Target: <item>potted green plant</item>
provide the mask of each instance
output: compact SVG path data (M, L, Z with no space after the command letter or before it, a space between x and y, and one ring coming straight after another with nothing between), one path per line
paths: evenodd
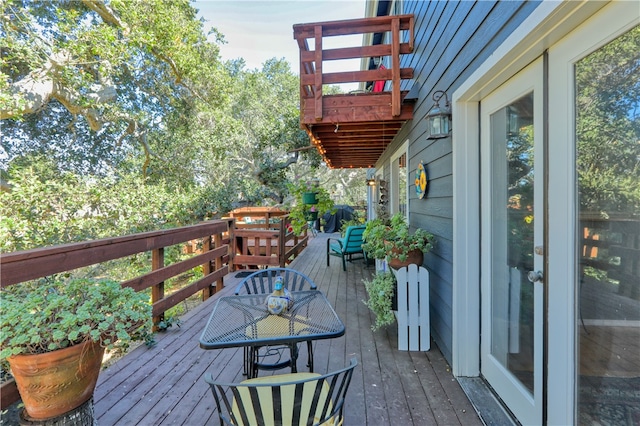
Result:
M363 237L363 248L367 253L367 257L378 259L386 259L392 268L397 269L411 263L422 264L423 254L429 252L433 246L434 238L432 234L423 229L419 228L411 235L409 227L403 214L398 213L389 219L384 217L374 219L367 222Z
M370 280L363 280L369 298L363 303L376 315L376 319L371 328L374 332L381 327L391 324L395 321L395 316L393 312L394 307L393 302L396 297L397 285L395 276L391 271L377 274Z
M289 218L292 230L297 234L300 234L305 224L315 221L318 217L322 217L325 213L333 211L334 207L334 203L328 191L324 188L320 186L317 180L306 181L298 180L294 183L289 183L288 188L290 193L293 197L293 203L288 207L289 213ZM306 204L305 201L309 193L315 194L315 204Z
M23 401L27 415L34 420L43 420L58 417L80 406L90 399L96 384L104 350L125 349L132 341L146 339L151 329L151 308L147 296L130 288L122 288L118 282L110 280L72 279L67 281L47 280L18 284L3 288L0 292L0 303L2 310L0 317L0 361L8 363Z

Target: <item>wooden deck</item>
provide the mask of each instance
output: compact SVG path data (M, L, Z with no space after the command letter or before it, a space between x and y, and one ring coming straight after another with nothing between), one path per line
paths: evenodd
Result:
M373 333L370 329L373 317L362 301L367 296L361 279L374 273L374 268L365 266L361 259L347 264L347 272L342 271L341 260L331 257L331 267L326 267L326 239L330 234L320 234L310 240L308 247L290 266L310 276L327 296L346 326L345 337L315 342L315 371L322 373L344 367L354 355L359 363L348 391L344 425L478 425L482 423L460 386L450 373L450 369L434 343L430 352L406 352L397 350L397 333L394 326ZM225 278L225 288L184 316L180 328L173 328L157 337L158 344L154 348L139 347L101 373L94 397L96 418L99 426L120 425L193 425L218 424L213 397L203 378L204 372L210 372L220 380L242 381L242 349L202 350L197 341L217 296L231 294L238 280L233 273ZM302 370L306 362L306 350L303 346L298 364Z

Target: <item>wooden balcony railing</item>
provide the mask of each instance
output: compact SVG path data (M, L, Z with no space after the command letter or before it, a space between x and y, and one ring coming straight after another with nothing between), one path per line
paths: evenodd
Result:
M198 292L202 292L202 300L206 299L224 286L223 277L235 269L234 262L236 255L241 264L283 266L296 256L306 247L307 237L294 235L282 226L286 222L287 212L281 212L277 230L259 229L237 229L234 218L210 221L195 225L177 228L36 249L0 255L0 285L4 287L94 265L143 253L151 253L151 272L122 282L122 286L130 287L138 291L151 290L152 312L154 323L162 320L165 312ZM197 242L198 251L187 259L165 266L165 248L176 245L187 245L192 248L193 241ZM203 277L184 285L178 290L170 294L165 294L165 281L180 276L198 266L202 267ZM4 383L0 389L0 408L4 409L20 399L15 383L11 380ZM243 241L251 241L259 247L268 243L269 252L254 252L248 259L243 257L237 246ZM272 234L276 236L270 240Z
M4 254L0 258L0 266L2 275L1 286L3 287L109 261L151 251L151 272L121 283L122 285L140 291L151 288L154 319L160 318L164 312L199 291L203 291L204 300L216 291L216 286L223 286L222 278L228 273L229 250L229 232L233 230L232 220L217 220L179 228L141 233L118 237L55 246ZM164 249L170 246L187 242L199 238L202 243L202 253L168 266L164 266ZM202 264L204 276L173 294L164 296L164 282L194 268Z
M230 211L229 216L236 219L233 242L234 248L233 264L232 271L242 268L254 269L263 266L277 266L284 267L306 247L308 242L307 225L303 226L301 235L297 235L286 227L289 222L289 212L272 207L245 207Z
M395 15L362 19L294 25L294 37L297 41L300 49L300 75L301 97L305 102L301 119L307 122L312 114L315 121L323 121L323 97L322 88L323 84L334 84L354 82L381 81L391 80L391 116L398 117L401 113L400 80L413 78L413 68L400 68L400 54L412 53L414 40L414 15ZM379 58L390 57L391 69L379 68L375 70L351 71L323 74L323 61L351 59L359 59L364 57ZM323 38L348 35L391 32L391 43L366 46L340 48L323 50ZM401 31L408 31L407 42L401 42ZM308 39L314 39L314 50L309 50ZM346 120L333 120L333 122L342 122Z
M201 224L166 230L141 233L126 236L55 246L4 254L0 256L1 287L5 287L59 273L127 257L141 253L151 252L151 272L126 281L121 284L141 291L150 288L154 322L160 321L166 311L201 290L204 300L223 287L223 277L228 274L231 249L229 244L233 231L233 219L206 222ZM164 251L167 247L184 243L191 240L201 240L202 252L187 259L164 267ZM169 279L202 265L203 277L183 287L174 293L165 296L164 282ZM10 380L3 383L0 389L0 408L4 409L20 399L14 380Z
M359 19L301 24L293 25L294 36L300 50L300 123L330 168L372 167L404 122L413 118L413 100L407 100L408 90L401 90L401 81L413 78L413 68L401 68L401 55L412 53L414 48L414 15L393 15ZM377 44L327 49L324 43L325 38L358 35L382 35L382 42ZM328 61L355 59L369 63L374 58L385 66L379 66L375 69L353 70L329 73L324 71L323 62ZM369 83L360 87L374 86L375 90L359 90L344 94L326 95L323 91L323 85L354 83Z

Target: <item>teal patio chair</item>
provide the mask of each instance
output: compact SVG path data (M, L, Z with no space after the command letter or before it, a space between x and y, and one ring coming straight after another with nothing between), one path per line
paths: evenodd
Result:
M330 266L330 256L337 256L342 258L343 271L346 271L346 260L353 261L353 255L359 254L363 255L357 259L363 258L366 264L367 260L366 255L362 247L363 243L363 233L365 229L366 225L358 225L356 226L350 226L346 229L345 236L339 239L333 238L329 238L327 241L327 266Z

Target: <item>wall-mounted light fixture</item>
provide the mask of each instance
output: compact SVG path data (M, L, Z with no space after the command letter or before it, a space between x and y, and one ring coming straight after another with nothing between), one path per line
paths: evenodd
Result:
M427 130L428 134L427 138L432 139L443 138L449 136L451 129L451 111L448 97L444 91L439 90L433 93L432 99L433 99L435 103L427 114L426 117L428 129ZM441 97L445 97L444 106L440 106Z
M374 178L370 178L366 180L366 184L371 187L376 185L376 182Z

